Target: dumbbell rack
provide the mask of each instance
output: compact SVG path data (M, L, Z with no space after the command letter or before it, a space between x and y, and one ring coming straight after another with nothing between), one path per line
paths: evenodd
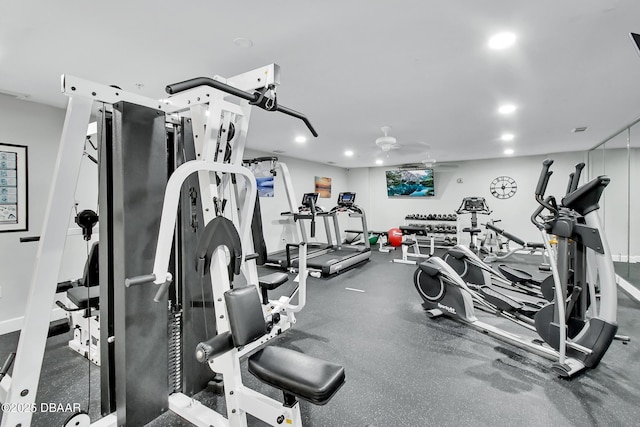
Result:
M429 247L432 249L435 247L442 248L453 247L458 240L458 228L457 223L458 219L456 214L409 214L405 216L405 225L415 225L426 226L427 230L427 236L422 238L418 236L419 241L423 239L430 242L426 245L420 247Z

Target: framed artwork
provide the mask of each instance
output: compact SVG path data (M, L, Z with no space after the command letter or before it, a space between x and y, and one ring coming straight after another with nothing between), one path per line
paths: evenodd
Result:
M258 197L274 197L274 176L267 162L263 162L259 163L249 165L249 168L256 178Z
M27 147L18 145L0 143L0 232L5 232L24 231L28 230L28 194Z
M320 198L331 198L331 178L325 177L321 177L315 176L315 192L318 193Z

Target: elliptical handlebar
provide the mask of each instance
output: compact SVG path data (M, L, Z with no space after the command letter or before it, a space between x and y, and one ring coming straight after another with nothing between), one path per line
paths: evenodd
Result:
M572 191L571 189L573 184L575 173L573 172L569 174L569 178L566 191L565 190L565 195L568 195Z
M545 228L546 224L554 220L559 214L554 196L549 196L540 203L540 205L534 212L531 216L531 220L534 225L540 229ZM541 216L541 214L544 209L548 209L547 205L549 205L555 210L550 210L552 215L548 217ZM540 220L537 219L540 218Z
M540 205L534 212L531 217L531 221L537 228L541 229L545 228L547 223L553 220L559 216L559 210L554 196L544 197L550 178L553 173L554 172L549 170L554 161L551 159L544 159L542 168L536 188L535 193L535 199ZM551 218L542 218L541 214L544 209L550 210ZM573 184L573 177L571 177L569 187Z
M545 159L543 162L543 167L541 171L535 192L536 200L538 197L542 198L546 190L547 185L552 172L550 174L549 167L555 162L551 159Z
M571 177L570 186L568 190L566 195L568 195L572 192L576 190L577 190L582 171L585 167L585 163L582 162L575 165L575 172L570 175Z

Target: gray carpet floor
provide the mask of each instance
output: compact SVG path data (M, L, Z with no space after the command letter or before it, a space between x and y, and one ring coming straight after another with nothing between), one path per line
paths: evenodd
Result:
M400 253L380 253L376 251L369 262L329 279L310 278L307 305L298 317L298 323L273 343L345 365L347 382L328 405L318 407L301 401L302 418L306 426L514 426L638 426L640 421L640 306L619 293L619 333L629 335L633 341L626 345L615 341L598 367L570 380L560 379L551 371L549 361L498 341L448 318L429 319L413 284L414 267L390 262ZM36 402L81 403L85 410L89 401L92 420L99 418L99 370L66 346L67 335L49 339ZM36 413L33 426L59 426L69 414ZM280 393L243 372L245 383L263 393L280 400ZM191 425L174 414L166 413L149 425L156 426L186 426ZM15 348L19 336L15 333L0 337L0 361ZM204 403L220 409L225 406L222 398L205 390L196 397ZM249 426L264 426L260 421L250 418Z

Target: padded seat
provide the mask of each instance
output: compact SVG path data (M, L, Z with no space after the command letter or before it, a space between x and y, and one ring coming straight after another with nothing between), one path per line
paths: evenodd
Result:
M248 369L251 373L262 381L285 392L317 405L325 405L345 382L345 372L342 366L312 357L296 351L284 348L271 346L263 349L251 356L248 361Z
M467 233L477 234L482 232L482 230L478 228L474 228L466 227L468 228L463 228L462 232L469 232Z
M259 277L259 283L261 294L262 304L266 305L269 302L268 297L268 290L273 290L277 288L281 285L288 281L288 274L280 272L276 272L265 276Z
M67 291L67 298L79 308L87 308L87 303L92 308L99 308L99 294L100 290L99 286L92 286L90 287L80 286L72 288Z
M273 290L288 281L288 274L280 272L276 272L265 276L259 277L259 284L261 288L265 288L268 290Z

